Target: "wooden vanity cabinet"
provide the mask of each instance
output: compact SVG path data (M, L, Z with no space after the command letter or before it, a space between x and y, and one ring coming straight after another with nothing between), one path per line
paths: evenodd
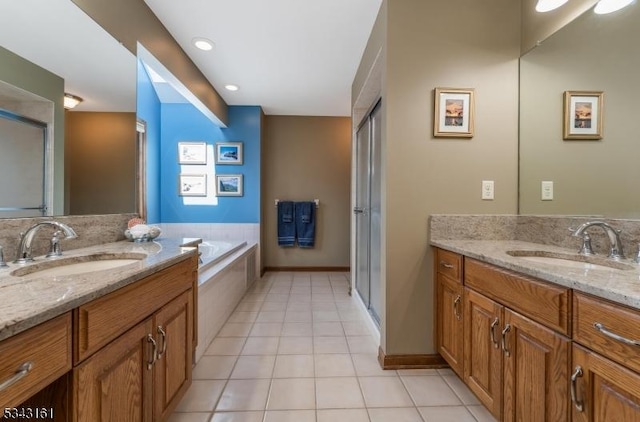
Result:
M571 290L485 263L457 255L462 265L460 274L465 274L460 285L463 289L462 320L463 342L462 379L484 405L499 421L563 421L569 419L569 376L571 345L570 340ZM450 328L443 321L451 320L452 311L446 307L446 300L450 300L454 293L447 293L447 279L436 269L437 302L438 306L436 318L438 322L436 329L440 353L450 363L451 355L442 345L448 334L442 331ZM436 256L440 256L442 251L437 249Z
M571 387L572 391L572 420L582 422L629 421L640 422L640 312L605 300L581 293L574 293L573 335Z
M71 313L67 313L50 320L0 342L0 384L5 384L0 393L0 403L3 409L17 407L23 402L69 371L71 367ZM4 383L13 380L9 385Z
M161 421L167 419L191 384L193 345L193 296L192 283L194 260L186 260L126 287L80 307L75 312L78 332L75 348L79 362L73 370L72 400L73 404L73 421L79 422L86 421ZM120 327L129 327L123 335L113 329L113 325Z
M491 413L499 420L502 414L503 366L503 356L500 343L501 328L504 317L504 307L498 303L468 288L464 288L464 371L463 380L471 390Z
M449 364L452 370L462 377L463 373L463 309L462 260L459 255L439 249L436 254L436 319L437 323L436 340L438 351Z
M504 321L506 330L502 346L504 362L503 381L503 422L520 421L567 421L569 414L568 376L570 357L570 339L510 309L505 309Z

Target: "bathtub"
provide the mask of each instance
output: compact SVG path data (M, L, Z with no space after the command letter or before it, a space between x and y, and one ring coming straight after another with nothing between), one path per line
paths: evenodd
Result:
M199 273L202 273L235 252L247 245L247 241L225 241L203 240L198 246L200 256L199 265ZM199 280L199 284L202 284L205 280Z
M196 362L200 359L215 336L226 321L242 298L249 287L255 282L257 271L256 259L258 246L255 242L235 241L218 241L204 240L198 246L200 257L200 261L198 269L198 297L197 301L198 335L198 345L196 349Z

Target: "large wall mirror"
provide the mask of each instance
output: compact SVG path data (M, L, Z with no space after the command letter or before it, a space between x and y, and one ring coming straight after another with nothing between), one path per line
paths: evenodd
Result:
M50 169L45 167L44 193L47 204L45 215L66 214L74 215L89 214L128 213L137 211L138 136L136 132L136 57L95 22L70 0L25 0L0 2L0 109L12 114L47 123L51 144L32 156L41 158L44 153ZM72 110L62 111L62 95L64 91L83 98L83 102ZM16 184L30 179L30 171L24 167L12 173L10 182ZM0 128L0 148L9 150L16 137ZM14 195L5 196L0 188L0 209L5 204L13 204ZM0 213L0 217L21 216L30 215L25 213L12 215Z
M640 178L640 134L637 117L640 101L640 83L636 80L640 63L640 4L635 4L609 15L598 15L589 10L536 47L521 58L520 101L520 189L519 205L521 214L601 215L612 218L640 218L640 198L638 182ZM603 118L603 137L598 140L563 140L563 95L565 91L604 91ZM553 201L542 200L541 181L553 181Z

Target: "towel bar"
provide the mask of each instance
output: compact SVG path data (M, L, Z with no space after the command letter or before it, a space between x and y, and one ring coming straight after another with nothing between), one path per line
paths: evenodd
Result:
M319 208L320 202L320 200L318 199L314 199L313 202L315 203L315 207L318 208ZM277 206L280 201L279 199L275 199L275 204L276 208Z

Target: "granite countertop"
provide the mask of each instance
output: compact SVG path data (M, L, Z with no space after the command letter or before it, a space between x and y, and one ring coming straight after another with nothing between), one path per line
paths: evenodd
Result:
M577 256L577 251L555 246L514 240L436 240L432 239L429 244L438 247L508 269L603 298L640 310L640 266L631 260L622 261L628 269L620 269L596 267L585 265L581 268L545 262L535 262L507 254L507 251L543 251L560 255L567 254ZM599 259L608 259L600 254Z
M25 266L9 263L9 268L0 268L0 340L4 339L53 318L92 300L98 298L197 254L198 239L182 239L160 238L155 241L146 243L136 243L125 241L104 244L73 250L65 251L60 259L106 253L118 256L145 254L146 257L134 263L115 268L72 275L56 276L45 276L35 273L17 277L10 274L15 270ZM37 257L32 265L50 261L43 257Z

